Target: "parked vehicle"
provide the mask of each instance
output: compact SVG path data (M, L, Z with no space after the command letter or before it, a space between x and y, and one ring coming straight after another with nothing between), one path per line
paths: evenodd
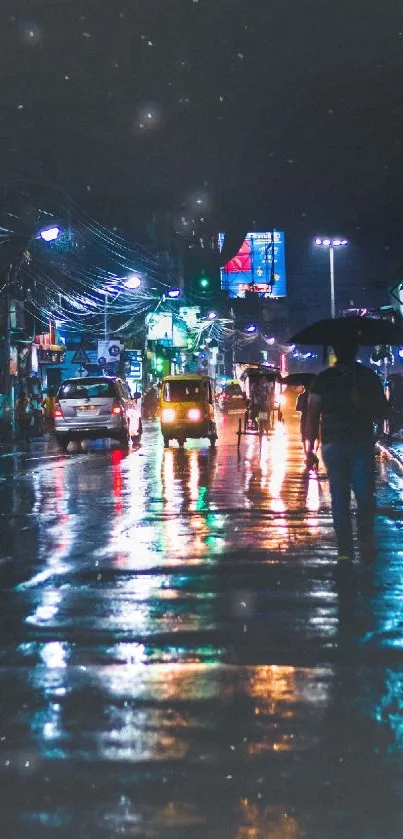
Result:
M128 385L121 379L117 377L97 377L67 379L60 387L57 395L54 414L56 439L64 451L70 442L85 439L111 438L117 440L125 450L130 446L128 411L132 398Z
M217 438L214 405L214 385L212 380L207 376L195 374L186 374L163 378L161 401L161 429L164 440L164 446L168 448L170 439L176 439L182 448L187 438L209 438L211 446L215 446Z

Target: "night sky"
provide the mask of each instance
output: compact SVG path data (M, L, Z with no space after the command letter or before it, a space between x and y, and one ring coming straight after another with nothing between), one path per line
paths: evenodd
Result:
M347 0L336 3L324 0L133 0L2 0L0 16L0 64L1 68L0 121L2 180L17 177L58 184L105 222L121 224L155 205L179 214L202 197L210 224L226 229L232 225L284 228L293 243L308 242L316 233L331 232L350 237L362 255L366 248L365 270L375 275L403 261L400 249L403 184L403 6L391 0Z

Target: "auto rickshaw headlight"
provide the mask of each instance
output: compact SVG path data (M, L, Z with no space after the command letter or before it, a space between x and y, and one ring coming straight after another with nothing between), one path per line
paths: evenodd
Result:
M174 422L176 414L175 410L171 408L165 408L162 410L162 414L161 416L162 422L169 423L170 423Z
M188 419L192 421L199 421L201 418L201 413L200 409L196 408L193 408L188 411Z

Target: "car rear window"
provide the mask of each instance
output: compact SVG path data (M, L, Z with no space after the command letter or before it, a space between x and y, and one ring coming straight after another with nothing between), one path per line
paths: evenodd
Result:
M178 382L172 381L164 383L164 389L163 398L165 402L197 401L201 399L205 399L208 394L208 385L207 381L202 382L202 381L183 380Z
M231 385L227 385L224 389L224 393L229 396L237 396L242 395L242 390L239 384L233 384Z
M109 381L92 380L83 380L79 382L65 382L60 388L58 396L59 399L79 399L116 397L116 392L114 383Z

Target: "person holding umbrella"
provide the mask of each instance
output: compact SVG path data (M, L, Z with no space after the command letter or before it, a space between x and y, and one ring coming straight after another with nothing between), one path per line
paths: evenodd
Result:
M388 415L389 405L385 397L380 379L373 371L355 361L358 348L357 336L347 328L343 337L332 341L336 363L318 374L311 387L306 421L307 457L314 453L315 439L320 435L322 454L329 480L333 519L337 542L339 561L352 560L354 556L353 535L351 512L351 489L355 495L357 506L357 527L361 558L368 559L373 558L373 540L375 505L374 460L374 424Z
M306 454L306 461L305 466L307 470L313 469L313 468L317 469L319 462L316 452L318 445L318 439L315 440L314 449L313 451L309 445L307 448L307 421L309 394L310 392L307 385L303 385L303 389L299 394L296 403L295 410L301 414L300 421L300 430L303 449Z

